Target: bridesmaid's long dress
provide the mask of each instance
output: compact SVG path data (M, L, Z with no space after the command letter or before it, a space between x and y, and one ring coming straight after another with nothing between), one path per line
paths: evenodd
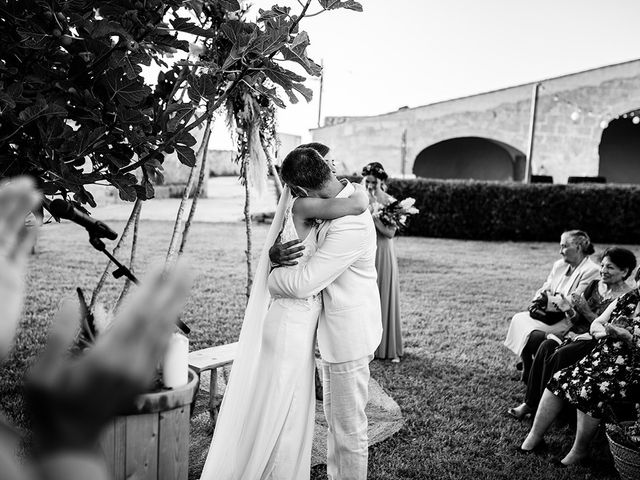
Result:
M401 332L398 266L394 245L394 241L377 232L377 242L376 265L378 276L378 287L380 295L382 316L383 332L381 343L375 353L375 358L386 359L391 359L402 356L403 352Z

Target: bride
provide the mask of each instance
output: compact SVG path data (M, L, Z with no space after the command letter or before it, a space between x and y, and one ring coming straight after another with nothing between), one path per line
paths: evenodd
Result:
M266 287L270 268L268 250L280 234L282 243L302 238L303 254L296 265L282 268L298 268L307 262L317 249L315 230L316 220L329 220L364 212L368 206L368 197L362 188L357 188L354 194L347 198L309 198L294 186L289 186L283 193L261 254L240 335L238 348L208 454L201 477L202 480L301 480L309 478L315 414L314 371L315 367L314 352L316 329L322 306L321 294L305 299L271 298ZM330 178L334 173L328 162L324 178ZM320 155L316 150L307 149L309 154Z

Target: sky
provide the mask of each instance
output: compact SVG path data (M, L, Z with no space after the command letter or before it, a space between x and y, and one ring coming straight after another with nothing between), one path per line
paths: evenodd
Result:
M640 34L637 25L640 20L640 0L361 0L364 10L360 13L346 10L330 11L302 21L301 26L310 36L309 56L324 66L322 116L350 116L373 115L393 111L403 106L413 107L593 68L640 58ZM279 131L303 136L303 142L311 139L308 129L317 127L319 80L310 78L306 84L314 90L314 99L308 105L304 100L278 112ZM214 132L212 148L231 148L231 142L220 121ZM275 3L292 7L293 13L302 9L296 0L253 0L254 8L268 8ZM314 0L310 12L320 9Z

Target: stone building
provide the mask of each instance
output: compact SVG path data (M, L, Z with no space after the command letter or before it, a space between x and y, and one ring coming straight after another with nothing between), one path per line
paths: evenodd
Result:
M379 160L392 175L411 175L433 178L467 178L491 180L521 181L525 174L526 155L528 151L534 84L539 83L531 162L533 175L551 175L556 183L565 183L570 176L587 177L603 176L608 182L627 183L640 183L640 59L531 83L413 108L404 107L395 112L365 117L327 117L323 127L312 130L313 139L331 146L337 162L345 173L359 172L363 164Z
M226 176L239 175L239 165L234 161L238 152L231 150L227 150L209 149L207 160L211 176ZM280 164L287 153L301 144L301 136L277 132L277 147L275 153L275 158L276 164Z

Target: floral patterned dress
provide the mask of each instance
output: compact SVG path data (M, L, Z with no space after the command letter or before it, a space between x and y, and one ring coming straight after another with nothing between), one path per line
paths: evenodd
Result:
M632 318L631 324L624 327L634 335L631 344L619 339L605 337L599 340L591 352L576 364L559 371L549 381L547 388L555 395L565 400L581 411L595 418L602 418L605 406L609 403L626 399L640 380L640 317L634 316L640 297L639 289L634 289L618 299L617 304L611 315L610 323L622 325L627 319Z

